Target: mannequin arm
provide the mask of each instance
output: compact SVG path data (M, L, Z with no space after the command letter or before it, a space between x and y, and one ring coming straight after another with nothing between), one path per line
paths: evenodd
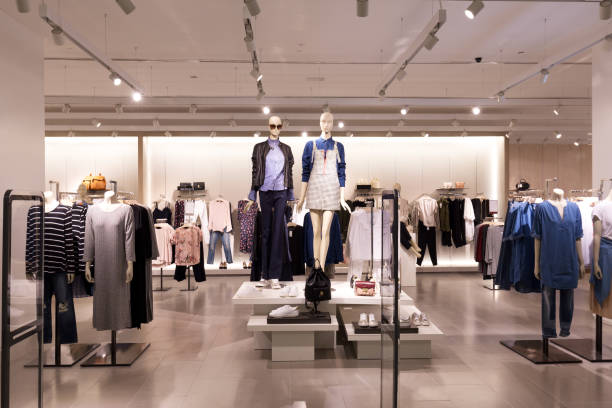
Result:
M535 239L534 242L534 249L535 247L534 256L534 274L536 278L536 279L540 280L540 258L541 242L539 239Z
M340 187L340 203L343 209L344 208L350 215L351 211L351 210L348 204L346 203L345 198L345 187Z
M75 276L75 274L73 273L68 273L66 276L66 281L68 284L72 284L74 280Z
M303 208L307 190L308 186L308 182L302 182L301 184L301 188L300 197L297 204L297 212L301 212Z
M594 217L593 224L594 235L593 238L593 263L591 267L597 279L602 279L603 275L599 264L600 248L601 242L602 226L602 222L596 217Z
M132 261L128 261L128 265L126 271L126 283L130 283L133 278L133 263ZM87 261L85 267L85 276L87 281L91 283L94 283L94 278L92 277L90 267L91 269L91 261Z
M577 239L575 244L578 257L579 265L579 279L582 279L585 275L585 269L582 251L582 246L581 239Z
M91 269L91 261L87 261L85 265L85 277L88 283L94 283L94 278L92 277L90 267Z

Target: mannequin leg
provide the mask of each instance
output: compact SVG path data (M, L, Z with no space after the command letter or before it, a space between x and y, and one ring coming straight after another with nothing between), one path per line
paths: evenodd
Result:
M556 290L542 285L542 334L544 338L557 338L556 323Z
M313 229L313 254L315 261L314 267L317 268L317 260L320 255L321 241L321 229L322 215L323 211L319 210L310 210L311 218ZM319 261L321 269L325 266L320 263Z
M563 290L559 290L560 294L560 307L559 313L560 327L561 329L559 335L562 337L566 337L570 335L570 330L573 316L574 302L574 289L565 289Z
M324 268L329 247L331 223L333 219L334 211L324 211L323 213L321 241L320 246L320 255L319 259L320 259L322 266L320 267Z

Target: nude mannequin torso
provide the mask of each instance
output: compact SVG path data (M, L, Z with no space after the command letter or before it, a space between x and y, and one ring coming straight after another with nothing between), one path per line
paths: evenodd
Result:
M602 221L596 216L594 216L593 221L593 263L592 267L596 278L601 280L603 276L601 268L599 264L600 250L601 246L602 230L603 230ZM608 202L612 202L612 189L607 197L603 200Z
M111 212L115 210L121 206L121 203L117 202L117 200L114 191L106 191L103 203L98 204L104 212ZM133 274L133 262L127 260L126 279L126 283L132 282ZM88 282L93 283L94 279L91 273L91 261L87 261L85 267L85 277Z

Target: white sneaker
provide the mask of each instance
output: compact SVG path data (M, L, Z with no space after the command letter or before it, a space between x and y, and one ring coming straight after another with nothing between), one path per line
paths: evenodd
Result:
M283 288L279 291L280 297L290 297L292 296L291 291L292 288L288 286L287 286Z
M374 313L370 313L369 315L368 322L370 328L373 328L378 327L378 324L375 317Z
M368 318L366 313L361 313L360 316L359 323L358 321L358 326L364 328L368 327Z
M296 306L285 305L273 310L269 313L270 318L271 317L279 318L284 317L297 317L299 314L298 307Z
M264 287L268 286L268 281L264 279L262 279L254 285L257 287Z
M272 289L281 289L281 287L280 283L278 279L272 279L271 281L271 285Z
M290 292L289 296L292 297L297 297L299 294L300 290L301 289L297 287L299 286L291 286L290 288Z

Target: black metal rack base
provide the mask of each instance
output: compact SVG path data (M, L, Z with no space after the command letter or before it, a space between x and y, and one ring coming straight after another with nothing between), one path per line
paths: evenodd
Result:
M198 289L198 286L196 285L191 285L191 274L190 272L192 268L192 266L188 266L187 269L186 273L187 275L187 288L180 289L180 291L194 291Z
M119 366L130 366L147 350L151 343L116 343L116 331L111 331L111 342L103 345L88 359L83 364L82 362L81 367L96 367Z
M52 352L48 351L43 352L43 367L72 367L96 349L100 347L100 344L83 344L77 343L75 344L65 344L61 345L59 355L59 357L55 351ZM25 365L25 367L38 367L38 361L33 359L33 361Z
M598 315L596 318L596 329L595 340L589 339L558 339L552 340L552 343L569 351L585 359L590 362L612 362L612 348L603 345L602 338L602 317Z
M535 364L562 364L581 363L581 360L563 351L556 347L549 347L549 339L543 339L539 340L510 340L500 341L501 344Z
M161 267L160 270L160 285L158 288L154 288L153 291L162 292L163 292L167 291L171 289L170 287L165 287L164 289L163 282L163 276L164 278L163 271L163 267Z

